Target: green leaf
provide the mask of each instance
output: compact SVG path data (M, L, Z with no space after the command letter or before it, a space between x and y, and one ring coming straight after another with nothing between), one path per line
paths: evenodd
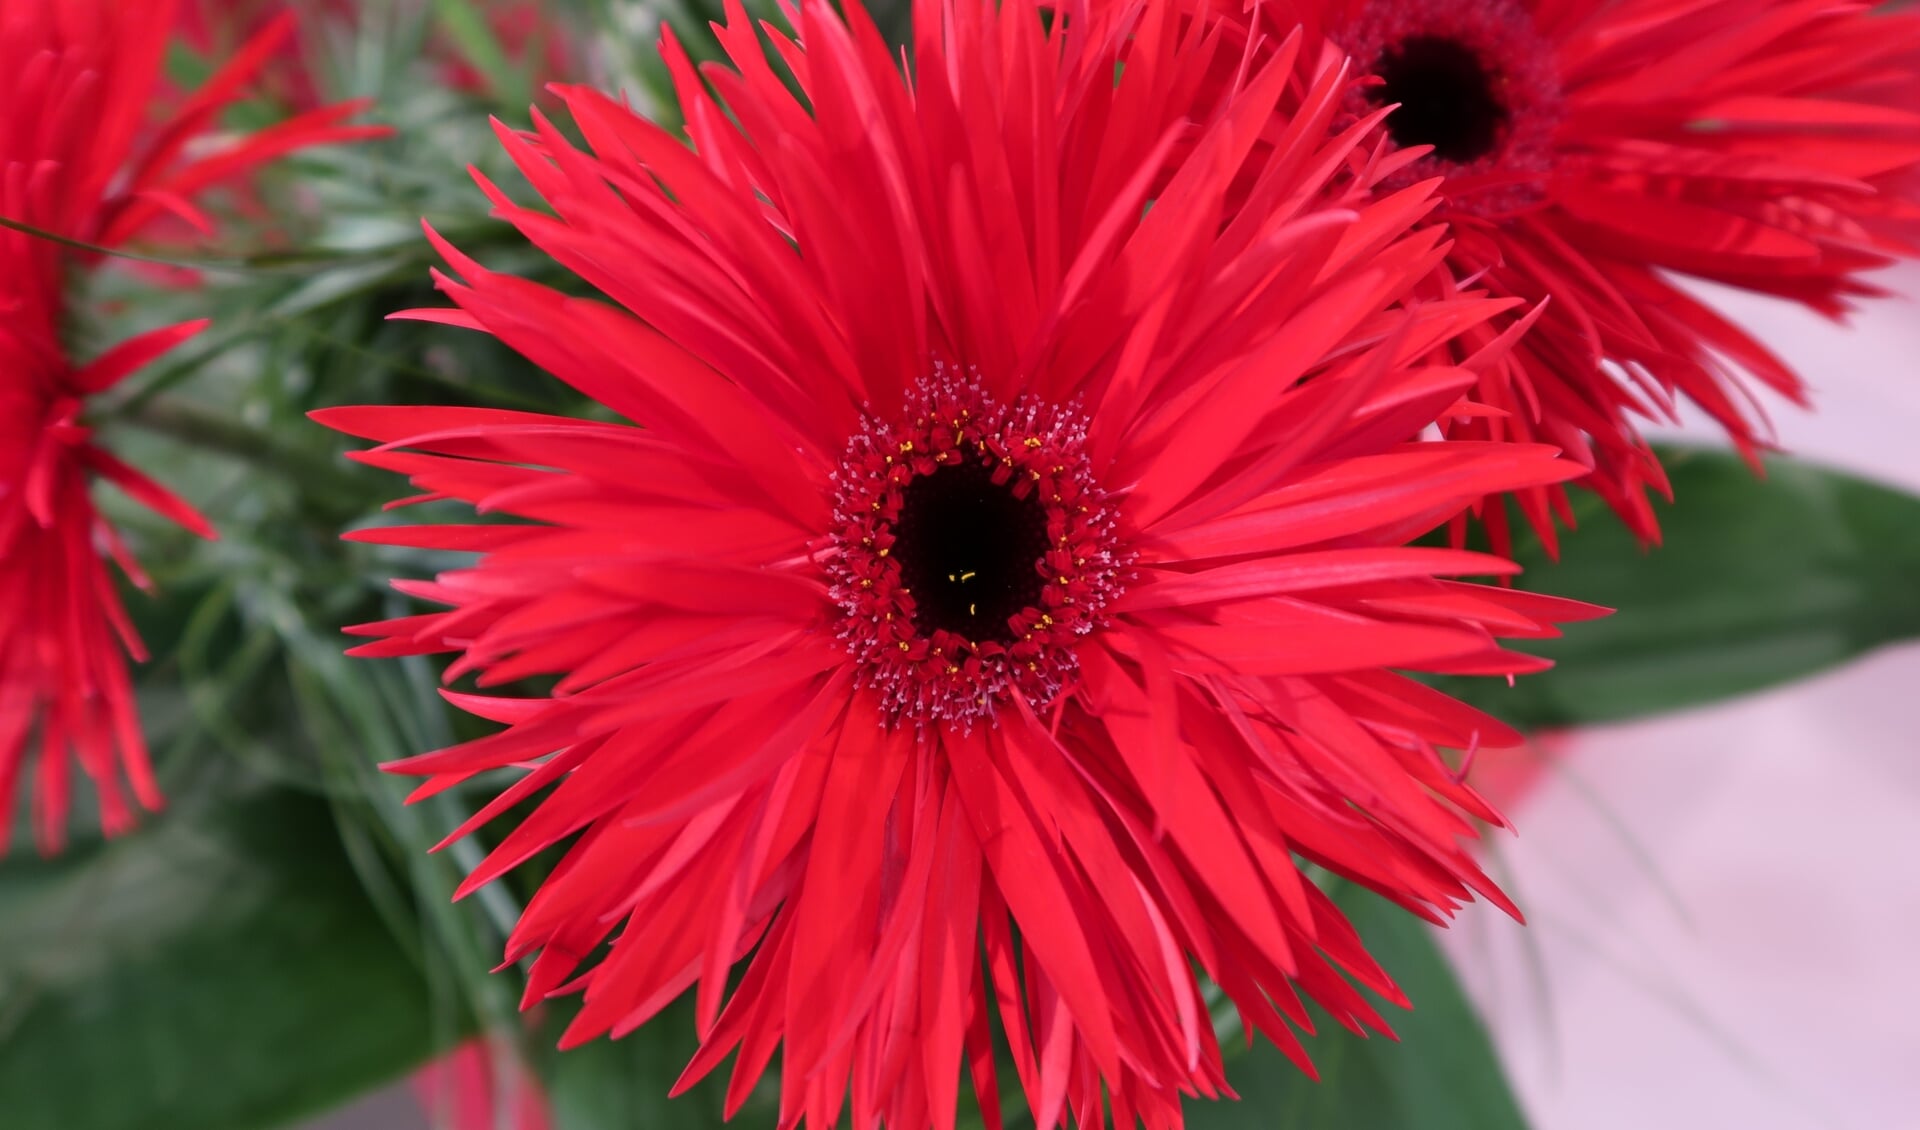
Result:
M457 1016L437 1016L419 968L376 914L343 850L327 802L291 791L258 791L241 800L185 799L136 834L48 861L15 857L0 867L0 1117L11 1130L144 1130L151 1127L236 1130L279 1125L330 1106L419 1065L466 1027Z
M528 74L510 62L503 45L481 9L469 0L434 0L433 12L467 61L485 77L491 91L504 106L520 110L531 101L531 85Z
M578 1009L577 1001L555 1002L535 1052L534 1067L543 1080L556 1130L632 1130L637 1127L672 1127L676 1130L757 1130L777 1123L777 1074L769 1073L730 1124L722 1118L729 1067L723 1066L681 1097L669 1099L669 1092L698 1047L690 993L636 1031L618 1040L599 1038L564 1052L556 1050L559 1036Z
M1513 688L1492 679L1435 679L1443 689L1525 729L1622 720L1721 700L1826 670L1891 642L1920 636L1920 498L1805 462L1769 460L1765 479L1757 478L1735 455L1670 447L1662 452L1677 499L1662 515L1664 545L1647 552L1610 514L1582 507L1580 527L1564 537L1560 564L1550 563L1535 542L1517 549L1525 588L1616 607L1613 617L1570 626L1564 639L1524 643L1524 650L1556 660L1555 670L1519 679Z
M1316 1011L1320 1034L1306 1041L1322 1079L1309 1080L1263 1038L1250 1050L1227 1061L1228 1080L1242 1098L1237 1102L1190 1101L1186 1105L1189 1130L1526 1130L1527 1126L1484 1029L1435 943L1431 929L1410 914L1365 891L1345 885L1336 896L1371 952L1413 1001L1411 1011L1398 1010L1373 997L1400 1039L1358 1038Z

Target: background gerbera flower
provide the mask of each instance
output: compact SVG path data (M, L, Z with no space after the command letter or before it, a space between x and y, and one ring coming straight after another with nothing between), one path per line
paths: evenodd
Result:
M1879 293L1862 275L1916 249L1920 114L1886 106L1920 68L1920 14L1881 14L1865 3L1808 4L1787 0L1292 0L1255 6L1217 0L1217 10L1272 39L1302 20L1372 81L1349 97L1355 115L1395 104L1387 132L1398 168L1386 187L1442 177L1440 217L1453 227L1450 275L1493 295L1551 300L1533 333L1480 381L1474 396L1501 414L1455 418L1448 433L1465 438L1557 443L1593 468L1585 480L1645 539L1659 536L1646 491L1667 483L1636 422L1672 418L1683 400L1709 414L1750 458L1769 441L1752 382L1804 403L1803 382L1765 346L1675 281L1683 275L1780 297L1838 317L1854 298ZM1562 487L1517 492L1522 513L1552 543L1554 510L1566 515ZM1497 544L1504 544L1504 508L1486 511Z
M697 75L667 39L692 146L594 91L560 90L588 145L579 149L548 123L500 137L543 202L529 207L482 181L499 214L600 293L581 299L489 270L437 236L456 309L414 315L492 334L631 423L457 408L355 407L318 413L326 425L379 442L360 459L410 476L424 500L456 500L515 522L368 528L355 540L479 553L477 563L401 589L449 609L362 626L364 656L458 652L446 675L490 688L536 674L558 678L544 697L445 692L502 731L394 764L430 796L499 769L519 774L449 839L538 799L463 884L469 893L558 843L571 845L517 922L507 959L532 959L525 1001L584 990L567 1042L631 1031L692 986L702 1041L689 1081L738 1051L729 1097L736 1109L782 1048L781 1122L903 1127L953 1126L961 1064L997 1126L996 1026L1043 1128L1066 1116L1178 1126L1181 1094L1221 1094L1221 1060L1193 970L1205 970L1259 1030L1304 1064L1302 991L1354 1029L1386 1026L1346 978L1399 995L1297 860L1312 860L1437 920L1477 892L1507 906L1460 843L1496 817L1438 750L1515 742L1506 727L1387 668L1511 675L1538 667L1496 638L1546 636L1590 607L1445 578L1512 571L1497 557L1404 546L1485 492L1556 483L1580 470L1543 445L1412 442L1513 342L1513 332L1457 368L1420 361L1507 304L1463 299L1390 312L1443 255L1418 187L1338 210L1321 205L1368 129L1328 133L1347 90L1340 74L1298 70L1292 44L1252 72L1229 114L1188 136L1221 37L1158 3L1113 28L1069 15L1045 26L1034 3L921 2L909 80L858 6L799 5L796 38L772 37L803 93L789 91L738 7L720 34L734 65ZM1291 80L1310 88L1279 143L1248 157ZM1254 187L1231 223L1226 207L1244 172ZM1160 159L1182 141L1188 155L1161 185Z
M342 123L358 105L324 108L245 137L213 141L206 135L288 29L283 21L252 42L198 91L180 99L156 122L153 102L175 12L172 2L125 6L108 0L35 0L7 5L0 22L0 216L19 226L0 230L0 851L22 773L33 760L35 831L42 850L58 850L66 834L72 759L96 785L104 830L119 833L133 822L133 801L150 809L161 803L138 722L122 652L144 658L103 557L111 555L137 584L145 581L116 534L95 509L88 490L94 477L109 480L135 500L205 537L214 531L183 501L96 444L84 417L85 403L205 326L198 320L144 333L84 362L68 354L69 271L96 258L39 233L100 248L119 248L161 217L174 216L204 228L211 223L194 198L296 148L379 132Z

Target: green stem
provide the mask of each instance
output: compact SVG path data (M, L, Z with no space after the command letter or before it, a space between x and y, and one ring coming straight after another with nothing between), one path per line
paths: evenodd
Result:
M265 432L250 428L229 418L177 398L161 397L148 400L118 419L131 426L278 473L293 481L303 495L314 497L330 510L349 515L359 510L367 492L354 474L331 458L296 448Z

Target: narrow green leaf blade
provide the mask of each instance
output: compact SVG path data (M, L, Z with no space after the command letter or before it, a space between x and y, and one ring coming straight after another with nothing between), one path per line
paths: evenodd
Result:
M741 1130L757 1130L777 1124L777 1075L765 1080L730 1124L723 1117L728 1072L724 1067L678 1098L669 1098L669 1092L698 1047L690 994L674 1003L636 1031L616 1040L602 1037L563 1052L556 1050L559 1035L578 1009L574 1001L554 1002L533 1064L543 1080L556 1130L629 1130L636 1127L672 1127L676 1130L719 1130L728 1124Z
M1770 460L1763 480L1731 453L1671 448L1664 451L1677 502L1661 514L1665 545L1645 552L1616 520L1591 511L1563 541L1560 564L1550 563L1535 542L1518 548L1525 588L1614 607L1619 611L1603 621L1573 625L1563 639L1528 643L1525 649L1555 660L1557 668L1507 686L1493 679L1436 679L1445 690L1526 729L1623 720L1727 699L1832 668L1890 642L1920 637L1920 498L1807 462Z
M493 93L504 106L519 110L531 101L530 77L510 61L504 46L481 8L469 0L434 0L433 13L466 60L485 77Z
M49 861L11 857L0 870L0 1112L11 1130L142 1130L159 1126L241 1130L278 1125L332 1106L416 1066L459 1033L457 1019L436 1022L421 972L375 913L342 849L326 802L294 792L262 791L240 801L181 805L134 835Z
M1237 1102L1188 1102L1188 1130L1526 1130L1527 1125L1483 1027L1426 924L1372 894L1347 885L1336 896L1370 950L1407 993L1414 1007L1404 1012L1374 998L1400 1039L1396 1042L1378 1036L1361 1040L1318 1013L1319 1034L1307 1042L1322 1077L1312 1082L1262 1038L1252 1050L1228 1060L1228 1080L1242 1098Z

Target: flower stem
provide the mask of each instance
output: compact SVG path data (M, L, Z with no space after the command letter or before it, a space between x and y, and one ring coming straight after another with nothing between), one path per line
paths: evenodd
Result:
M157 397L139 404L134 410L116 419L129 425L204 450L213 451L291 479L302 495L317 499L331 511L356 512L367 492L352 472L326 456L300 449L269 433L246 426L224 416L175 397Z

